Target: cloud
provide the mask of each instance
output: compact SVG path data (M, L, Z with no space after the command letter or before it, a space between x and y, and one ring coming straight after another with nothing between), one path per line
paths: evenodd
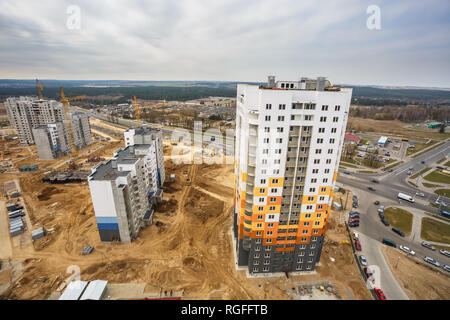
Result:
M445 31L449 29L450 4L440 1L415 1L403 2L344 0L340 1L236 0L220 1L186 0L181 1L105 0L42 1L0 0L0 78L114 79L159 80L226 80L263 81L269 73L285 79L296 79L302 76L327 76L335 83L449 86L450 41ZM366 28L366 7L375 3L381 7L382 30L371 31ZM68 18L67 7L71 5L78 5L81 11L81 30L70 30L65 26Z

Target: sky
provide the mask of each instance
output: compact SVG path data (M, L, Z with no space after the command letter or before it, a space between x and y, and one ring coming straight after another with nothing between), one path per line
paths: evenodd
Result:
M172 80L265 81L268 75L274 75L280 80L294 80L304 77L326 76L334 83L361 85L385 85L439 87L450 87L450 1L423 0L371 1L361 0L321 1L313 0L206 0L104 0L39 0L0 0L0 78L11 79L120 80ZM367 20L373 21L373 11L366 11L371 4L379 7L379 29L368 29Z

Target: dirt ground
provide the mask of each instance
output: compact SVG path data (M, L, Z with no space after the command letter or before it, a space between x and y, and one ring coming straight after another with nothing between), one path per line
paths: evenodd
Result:
M125 283L146 284L146 292L153 293L167 290L184 291L184 298L197 299L292 299L289 292L299 282L326 280L332 283L343 299L371 299L370 295L366 289L353 259L350 246L338 242L347 239L344 227L337 215L332 212L320 264L312 274L295 275L267 278L247 278L246 272L235 268L233 240L231 235L233 202L234 174L232 165L175 165L170 160L165 162L167 180L164 186L163 202L156 208L153 225L142 230L138 239L129 244L102 243L99 238L88 185L84 184L49 185L42 182L43 172L12 174L1 174L0 183L19 178L27 211L33 227L44 226L55 231L38 242L16 245L12 242L12 263L19 266L11 269L15 277L12 281L7 271L0 276L1 285L9 282L13 285L5 290L0 299L46 299L72 274L67 272L71 265L79 267L82 280L102 279L114 283ZM108 158L121 144L110 142L94 154ZM90 255L84 256L80 253L87 244L96 247ZM186 186L184 171L188 171L193 184ZM159 229L155 226L156 221L164 222L164 226ZM49 162L48 167L53 167L61 159ZM169 182L172 172L177 176L174 182ZM166 154L170 154L170 148L166 148Z
M382 246L382 251L390 268L396 279L410 299L415 300L450 300L450 283L448 274L443 274L447 271L438 271L434 268L425 264L425 262L419 262L417 258L409 257L402 253L400 260L398 261L399 251L393 248L386 246Z

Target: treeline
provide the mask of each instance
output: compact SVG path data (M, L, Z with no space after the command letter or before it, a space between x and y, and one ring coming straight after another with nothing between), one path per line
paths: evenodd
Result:
M236 90L229 88L215 88L202 86L194 87L154 86L148 86L146 87L104 87L100 88L96 87L70 87L64 88L64 92L67 97L86 95L90 97L90 100L99 100L112 103L123 103L128 102L135 94L138 99L153 100L176 100L183 101L210 96L236 97ZM3 100L10 96L31 95L37 95L37 88L0 88L0 99ZM60 100L59 88L55 87L43 88L43 94L46 98ZM103 96L100 98L96 99L95 96ZM110 99L106 98L110 95Z
M419 122L427 120L446 121L450 120L450 107L434 107L412 106L400 106L402 107L390 106L381 107L375 106L364 107L358 106L350 108L350 116L380 120L399 120L405 122Z

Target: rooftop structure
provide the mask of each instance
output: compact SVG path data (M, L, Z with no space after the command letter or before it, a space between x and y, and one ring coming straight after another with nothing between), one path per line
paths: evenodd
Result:
M101 300L105 292L107 281L103 280L93 280L95 281L90 281L88 285L80 299L81 300Z
M360 142L361 138L357 136L350 134L345 134L344 138L344 142L348 143L357 144Z
M82 281L78 280L76 281L72 281L68 283L67 287L63 293L59 298L59 300L79 300L84 291L85 290L88 283L87 281Z
M387 144L388 140L388 137L382 136L378 141L378 145L382 147L383 147Z

